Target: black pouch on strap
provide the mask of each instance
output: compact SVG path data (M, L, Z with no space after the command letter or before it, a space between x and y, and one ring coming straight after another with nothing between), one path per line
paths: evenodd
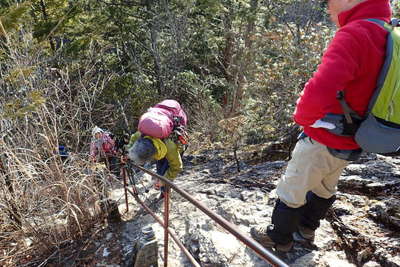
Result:
M348 161L354 161L359 159L363 151L361 148L352 150L335 149L328 147L327 148L331 155L337 158L342 159Z
M352 117L352 119L353 123L348 123L343 114L339 114L328 113L326 116L321 119L322 121L331 123L337 126L333 129L325 129L328 131L336 135L343 136L354 136L359 127L362 120Z

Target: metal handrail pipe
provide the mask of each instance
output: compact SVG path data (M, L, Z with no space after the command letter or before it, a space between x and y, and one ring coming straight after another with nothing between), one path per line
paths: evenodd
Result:
M166 178L133 163L132 164L133 166L148 174L161 180L168 185L183 197L206 214L225 229L237 238L243 243L255 252L265 261L275 266L289 267L286 263L269 251L256 241L243 233L234 225L202 204L191 196L185 191L176 186L176 185Z
M168 256L169 238L168 232L169 224L169 204L170 190L168 186L165 186L164 197L164 267L168 267Z
M172 229L168 228L166 228L167 229L169 234L181 250L186 256L193 265L193 266L197 267L201 267L201 266L194 258L182 243ZM135 199L152 217L165 229L165 224L137 195L133 191L128 188L127 190Z

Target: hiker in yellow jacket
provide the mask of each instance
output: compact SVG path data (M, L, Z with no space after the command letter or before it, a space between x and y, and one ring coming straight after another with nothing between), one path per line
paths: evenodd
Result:
M131 136L129 144L127 145L128 151L128 157L137 164L141 165L152 160L156 160L156 164L157 174L165 177L171 180L175 179L182 170L183 166L181 155L183 149L182 144L178 141L174 141L172 136L162 140L161 139L143 135L139 131ZM161 181L156 181L154 188L163 190Z

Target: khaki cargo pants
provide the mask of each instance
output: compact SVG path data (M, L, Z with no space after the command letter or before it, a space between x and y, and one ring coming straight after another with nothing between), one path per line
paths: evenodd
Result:
M305 137L297 142L292 154L292 158L289 162L285 174L278 183L276 192L280 200L288 206L292 208L298 208L302 206L306 203L306 192L311 191L321 198L327 199L331 197L335 194L338 180L344 168L348 165L349 161L343 160L332 156L325 146L308 137Z

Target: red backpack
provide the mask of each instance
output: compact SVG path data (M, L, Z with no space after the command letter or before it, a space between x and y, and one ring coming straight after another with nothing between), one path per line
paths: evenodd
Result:
M149 108L147 112L142 115L139 121L138 129L142 134L150 136L157 138L164 139L170 136L172 132L177 131L183 131L187 124L187 117L181 106L177 101L173 100L164 100L153 107Z

